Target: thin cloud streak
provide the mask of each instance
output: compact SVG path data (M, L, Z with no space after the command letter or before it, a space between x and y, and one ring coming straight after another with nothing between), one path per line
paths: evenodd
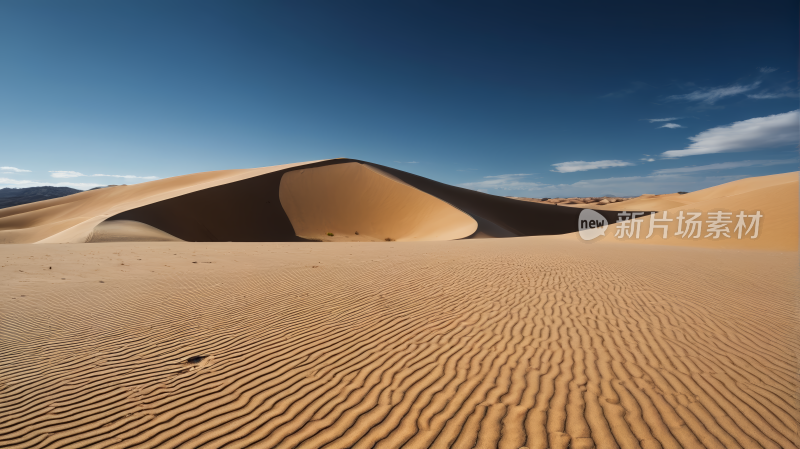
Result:
M779 165L797 164L800 163L800 159L789 159L785 160L747 160L743 161L718 163L700 166L694 166L657 170L652 173L654 175L689 173L717 170L723 170L750 167L763 167Z
M0 169L1 170L5 173L25 173L32 172L29 170L21 169L14 167L6 166L2 166Z
M51 175L51 177L56 178L69 178L80 177L87 176L83 174L78 172L72 171L50 171Z
M741 94L755 89L760 85L760 81L757 81L749 85L734 85L726 87L707 88L701 89L685 94L668 96L667 100L677 100L696 101L711 105L724 98Z
M794 90L789 88L785 88L775 91L763 91L759 93L746 95L749 99L770 99L789 98L793 98L798 97L798 93Z
M542 189L549 185L537 182L525 181L522 179L532 175L528 174L503 174L505 175L485 176L483 181L472 182L460 184L463 187L474 190L483 191L492 189L499 190L533 191Z
M153 176L145 176L123 175L116 175L98 174L94 174L93 177L111 177L115 178L134 179L158 179L157 177Z
M584 161L573 161L554 164L555 169L550 171L561 173L567 173L615 167L631 166L636 164L619 160L603 160L599 161L590 162Z

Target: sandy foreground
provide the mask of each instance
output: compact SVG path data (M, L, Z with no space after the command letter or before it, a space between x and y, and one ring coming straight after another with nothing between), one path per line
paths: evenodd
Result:
M139 243L3 245L0 257L0 447L285 447L674 448L791 448L799 446L798 252L712 249L673 246L593 244L560 236L458 241L369 243Z

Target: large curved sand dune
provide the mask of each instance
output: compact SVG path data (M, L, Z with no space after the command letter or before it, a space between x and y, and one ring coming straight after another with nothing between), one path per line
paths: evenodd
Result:
M562 234L577 231L579 209L523 202L451 186L387 167L349 159L334 159L262 168L202 173L132 185L108 188L0 210L0 243L80 243L92 241L95 227L108 221L138 222L181 240L198 242L339 240L360 241L391 240L403 241L526 236ZM120 241L151 241L154 234L118 226L114 233L105 233L104 243L116 235ZM614 212L599 211L610 219L616 216Z
M0 266L0 353L0 447L173 448L429 448L798 448L798 280L795 254L626 245L610 248L547 237L436 242L328 244L290 243L110 243L102 245L7 245Z

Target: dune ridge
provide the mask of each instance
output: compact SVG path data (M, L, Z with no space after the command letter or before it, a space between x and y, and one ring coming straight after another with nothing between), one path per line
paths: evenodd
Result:
M308 447L377 447L624 448L635 447L790 448L798 445L797 272L793 254L621 245L615 250L545 236L519 239L327 245L304 243L215 244L175 243L80 245L8 245L3 256L18 263L1 266L0 343L5 360L0 369L0 445L6 447Z

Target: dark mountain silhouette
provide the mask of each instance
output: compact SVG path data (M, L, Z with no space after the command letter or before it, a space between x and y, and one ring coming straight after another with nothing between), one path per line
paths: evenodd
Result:
M19 188L4 188L0 189L0 209L20 205L41 201L49 199L58 198L81 192L81 190L65 187L43 186L39 187Z

